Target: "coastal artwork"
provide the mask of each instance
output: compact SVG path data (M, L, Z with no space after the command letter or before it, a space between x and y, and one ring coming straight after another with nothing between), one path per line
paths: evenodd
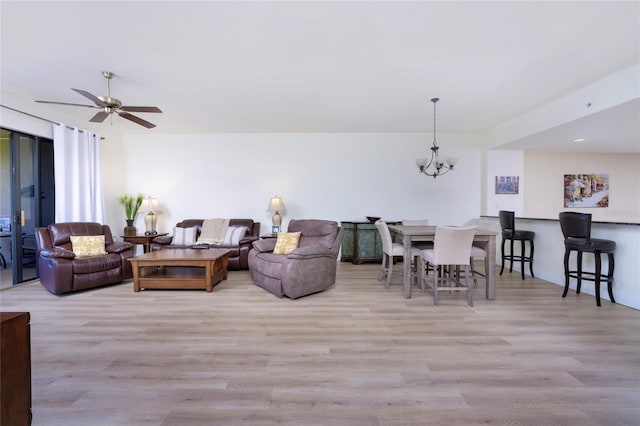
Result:
M609 203L609 174L564 174L564 208L595 208L608 207Z
M495 194L518 194L519 190L519 176L495 176Z

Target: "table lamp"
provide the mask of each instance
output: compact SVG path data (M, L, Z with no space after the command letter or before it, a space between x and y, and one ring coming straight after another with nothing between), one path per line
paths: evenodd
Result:
M149 213L144 217L145 229L146 227L145 235L156 235L157 233L156 227L157 221L157 216L155 212L158 210L159 202L154 198L149 197L144 200L141 207L142 211L146 211Z
M279 232L282 220L282 216L280 215L279 211L285 211L286 208L283 202L282 198L276 195L270 199L267 211L271 211L275 212L275 213L272 219L272 233L276 233Z

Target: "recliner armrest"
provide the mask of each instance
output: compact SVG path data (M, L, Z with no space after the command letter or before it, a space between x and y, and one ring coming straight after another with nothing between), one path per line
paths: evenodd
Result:
M277 239L273 238L269 238L267 239L261 239L257 240L252 243L254 249L260 252L272 252L275 247Z
M253 242L259 240L259 237L256 237L251 235L247 235L245 236L239 240L239 245L251 244Z
M133 244L129 242L123 242L115 242L108 244L107 244L105 248L108 253L120 253L128 250L132 248Z
M156 244L168 245L171 244L172 240L173 240L173 236L169 235L165 236L159 236L155 238L154 238L152 242Z
M40 255L47 258L58 258L75 259L75 254L71 251L66 249L60 248L54 248L51 250L41 250Z
M287 254L287 259L306 259L316 257L327 257L336 258L335 254L333 253L331 249L323 246L307 246L305 247L300 247L294 250Z

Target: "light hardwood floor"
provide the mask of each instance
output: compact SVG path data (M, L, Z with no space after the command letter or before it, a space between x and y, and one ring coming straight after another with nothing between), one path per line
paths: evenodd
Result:
M440 294L440 307L433 306L431 293L415 291L412 299L404 300L399 275L388 291L376 280L379 266L339 263L337 285L331 290L298 300L278 299L252 284L249 272L229 272L229 279L215 287L212 293L196 290L149 290L134 294L132 282L61 297L49 294L37 281L0 292L2 311L31 311L33 426L278 424L293 425L468 425L485 424L536 425L638 425L640 417L640 311L605 301L598 309L593 296L572 293L561 299L562 288L538 279L521 280L518 272L498 278L497 301L486 301L482 284L474 292L474 308L467 307L465 294Z

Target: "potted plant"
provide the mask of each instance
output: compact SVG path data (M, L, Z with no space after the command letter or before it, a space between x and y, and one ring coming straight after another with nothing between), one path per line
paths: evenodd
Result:
M124 235L127 236L136 235L136 229L133 224L136 216L144 198L144 194L139 194L135 197L130 194L124 194L119 199L119 203L124 206L125 210L126 219L127 225L124 229Z

